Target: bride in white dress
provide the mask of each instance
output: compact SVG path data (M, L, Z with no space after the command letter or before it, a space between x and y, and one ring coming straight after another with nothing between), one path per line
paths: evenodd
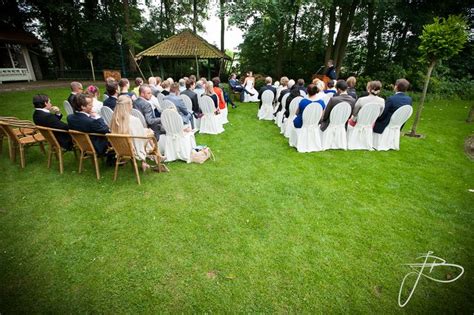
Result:
M244 93L244 102L257 102L259 101L258 96L258 92L255 88L255 79L253 75L251 71L247 73L247 77L245 78L243 86L250 93Z

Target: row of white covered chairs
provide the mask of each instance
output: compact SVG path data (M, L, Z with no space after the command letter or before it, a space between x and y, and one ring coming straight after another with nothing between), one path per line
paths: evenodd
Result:
M332 110L330 116L330 123L324 132L320 130L319 123L323 113L321 106L317 103L309 104L305 109L302 116L302 128L295 128L293 122L295 118L299 103L303 97L296 97L290 102L289 109L289 117L284 119L283 114L285 109L283 105L281 111L276 113L275 122L280 128L281 133L289 139L289 145L294 147L300 152L314 152L332 149L353 150L377 150L381 151L392 150L399 150L400 142L400 130L404 123L409 119L412 114L413 110L409 104L401 107L393 114L389 123L382 134L374 133L373 128L374 124L380 113L378 104L367 104L359 111L356 126L352 126L348 125L346 131L346 124L351 115L351 106L346 102L339 103ZM286 103L287 94L282 97L282 104Z

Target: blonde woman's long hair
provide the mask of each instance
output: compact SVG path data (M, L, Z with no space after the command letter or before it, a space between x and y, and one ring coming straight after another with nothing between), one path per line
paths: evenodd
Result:
M211 95L215 94L214 90L213 89L214 85L213 85L212 81L208 81L206 84L205 89L205 94L207 95Z
M112 133L123 134L129 134L130 115L132 107L132 101L130 97L126 95L123 95L118 98L114 112L112 118L111 125L111 129Z

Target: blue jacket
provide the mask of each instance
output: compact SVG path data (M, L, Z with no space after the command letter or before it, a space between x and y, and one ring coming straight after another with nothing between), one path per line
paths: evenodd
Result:
M105 122L102 118L95 119L90 117L83 113L79 112L75 112L67 117L69 129L75 130L87 133L94 133L105 134L110 132L109 128ZM108 146L108 142L106 137L96 136L90 136L92 142L97 154L101 155L105 154Z
M393 114L397 109L404 105L412 105L412 100L409 96L402 92L399 92L394 95L388 98L385 103L385 107L383 112L380 117L376 121L373 130L376 134L377 133L381 134L388 125Z

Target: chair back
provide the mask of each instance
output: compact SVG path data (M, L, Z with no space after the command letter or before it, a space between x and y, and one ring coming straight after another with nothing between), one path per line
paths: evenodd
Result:
M403 105L394 112L390 120L390 122L388 126L390 128L400 128L411 116L413 112L413 107L409 105Z
M106 106L104 106L101 108L101 112L100 114L101 116L104 120L106 124L110 127L112 119L113 113L112 109Z
M166 110L167 109L175 109L176 111L176 107L174 103L169 100L163 100L160 104L162 111Z
M315 125L318 125L322 115L322 107L318 104L320 103L312 103L308 105L307 105L303 112L302 118L303 122L303 127Z
M299 102L304 98L300 96L296 96L290 103L289 108L289 115L290 117L296 115L296 112L298 108Z
M29 136L35 133L36 126L32 122L24 120L15 119L13 120L0 120L0 125L3 129L4 133L8 136L10 140L14 142L19 143L19 139L26 136ZM33 136L33 140L40 140Z
M47 127L37 126L37 128L51 147L61 148L61 147L55 135L54 134L52 129Z
M110 134L106 134L108 140L112 146L116 154L119 156L133 157L135 155L134 148L132 142L131 136L129 135L120 134L116 134L108 133Z
M304 97L308 96L307 95L307 93L305 91L301 90L299 91L301 96Z
M87 153L96 154L96 152L93 145L91 140L89 134L74 130L69 130L69 133L77 147L82 151Z
M72 106L66 99L63 103L63 106L68 116L69 115L70 115L74 113L74 111Z
M184 94L180 94L180 96L183 100L184 104L185 104L188 111L192 113L193 112L192 105L192 101L189 96L188 96Z
M163 95L165 94L160 93L159 92L156 96L160 105L160 108L162 104L165 96Z
M184 125L181 117L177 111L172 109L167 109L162 112L161 119L162 124L166 132L166 136L173 135L181 135L183 132Z
M144 128L147 128L147 124L145 119L142 113L138 110L134 108L132 108L131 113L131 115L139 119L142 124Z
M198 99L199 101L199 105L203 114L214 114L215 109L216 110L213 99L209 96L207 95L203 95Z
M364 105L359 112L357 118L357 125L366 126L372 126L378 117L380 113L380 107L378 104L374 103L371 103Z
M341 102L336 105L332 110L330 114L330 124L333 125L342 125L346 123L351 113L351 107L349 103L345 102Z
M282 98L281 102L282 106L282 110L284 111L286 105L286 101L289 96L289 93L286 93Z
M262 106L266 104L272 105L274 99L274 95L272 91L268 90L267 90L262 93L261 101L262 99Z

